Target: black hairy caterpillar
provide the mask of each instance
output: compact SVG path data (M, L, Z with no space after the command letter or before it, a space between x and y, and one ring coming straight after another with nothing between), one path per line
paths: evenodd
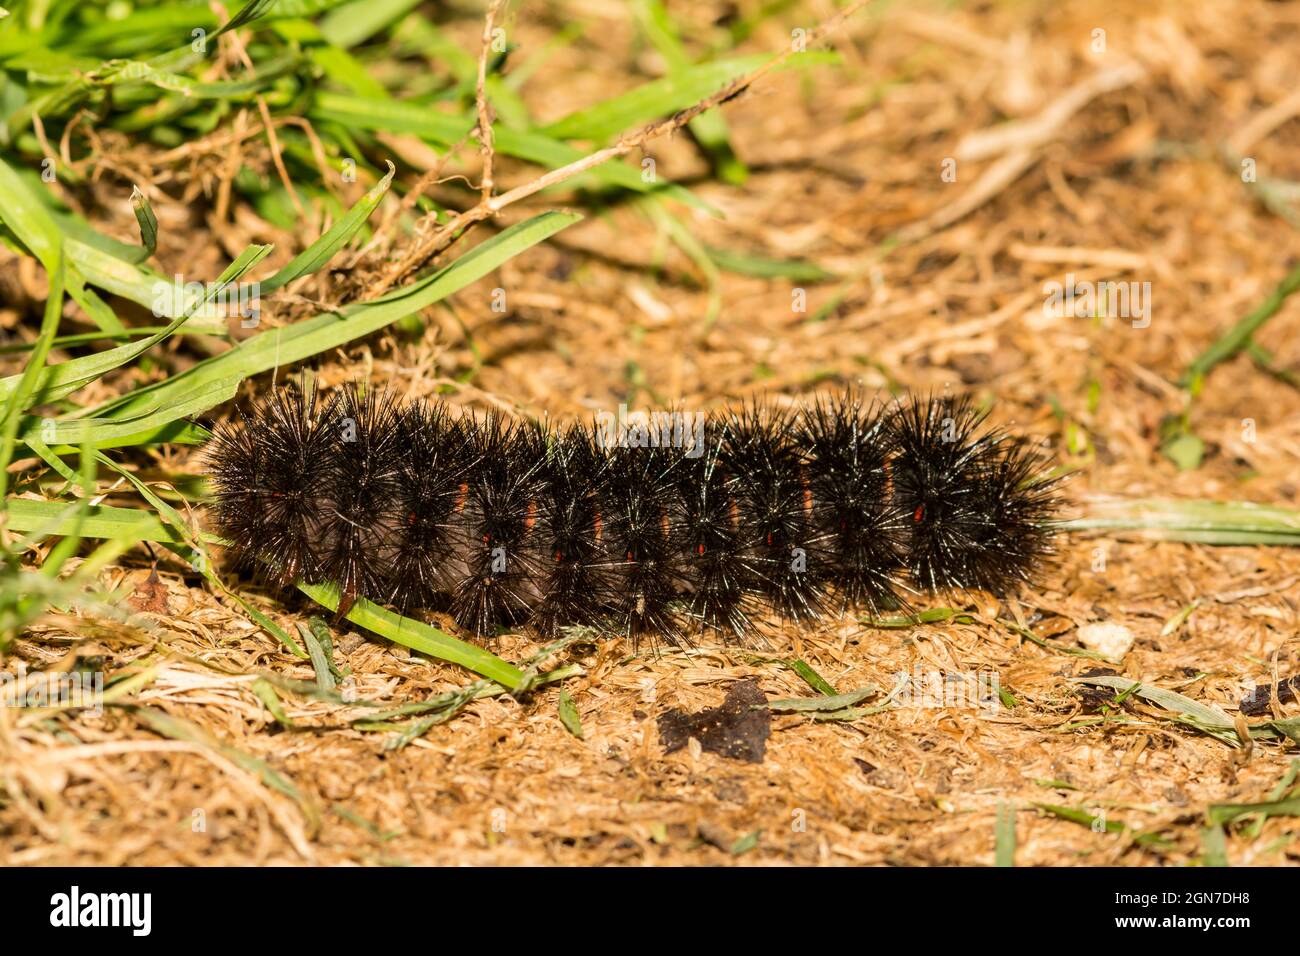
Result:
M567 625L594 625L613 633L682 643L694 629L746 636L764 611L798 623L857 607L873 613L910 606L904 594L966 588L1005 593L1028 582L1052 551L1059 497L1048 459L1024 438L992 427L968 398L931 397L880 405L851 390L788 411L757 403L712 416L673 412L621 422L617 432L607 422L558 429L486 416L453 418L441 404L418 401L402 407L391 394L353 386L324 397L309 385L283 387L215 431L209 450L215 526L241 561L267 570L277 584L333 582L339 587L341 617L360 596L401 610L440 609L479 637L516 625L550 634Z

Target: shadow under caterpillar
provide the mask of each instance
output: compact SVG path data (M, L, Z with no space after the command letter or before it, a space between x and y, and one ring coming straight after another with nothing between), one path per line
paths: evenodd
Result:
M558 428L505 420L497 414L452 418L443 405L419 401L402 406L391 394L351 385L325 397L310 387L287 386L216 428L206 456L214 483L212 522L242 562L266 568L277 584L332 582L341 592L340 617L361 597L399 609L438 608L479 637L507 626L530 626L546 636L567 625L592 625L616 634L681 643L700 628L742 638L765 611L798 623L856 608L872 612L909 607L906 595L963 588L1005 593L1028 582L1052 552L1060 478L1049 477L1050 460L1025 438L990 426L968 398L928 397L881 405L852 390L818 398L796 411L755 403L713 415L672 412Z

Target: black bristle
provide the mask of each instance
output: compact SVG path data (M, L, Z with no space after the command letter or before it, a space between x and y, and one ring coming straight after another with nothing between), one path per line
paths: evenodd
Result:
M609 614L608 601L614 582L606 552L607 539L604 522L604 503L600 495L606 480L607 461L597 451L592 433L584 427L575 427L554 436L546 451L543 480L543 509L549 514L549 545L543 551L540 567L539 597L530 622L543 635L552 636L565 625L594 625Z
M1060 479L1047 477L1050 465L1047 458L1024 438L1012 437L1001 442L999 452L987 466L980 486L978 511L987 517L981 546L970 561L968 586L1001 595L1020 585L1032 585L1036 574L1054 551L1053 521L1062 505L1057 493Z
M320 578L319 552L325 540L323 530L329 492L332 435L316 391L310 384L302 388L291 386L271 393L239 426L218 428L210 455L216 487L214 517L218 533L232 541L237 551L257 556L283 587L300 577L311 582Z
M278 583L330 581L339 587L341 617L360 596L403 610L446 607L461 628L483 637L519 625L549 636L570 625L592 625L631 639L685 644L697 628L744 640L765 612L794 623L859 609L873 614L908 605L898 592L979 589L1001 594L1029 584L1051 554L1060 502L1048 459L1026 440L985 424L985 415L968 398L915 398L885 409L853 390L785 412L757 402L707 420L678 411L654 417L610 442L608 430L576 426L563 431L507 422L495 414L452 421L442 406L417 402L401 409L389 395L350 387L323 403L310 387L277 390L245 417L216 429L210 455L214 481L213 523L242 561L267 568Z
M905 403L890 420L896 451L892 464L894 500L907 525L906 565L915 584L931 592L974 587L1000 592L1012 583L998 572L1003 567L995 514L990 512L989 478L1008 475L1003 461L1008 449L1008 435L985 426L986 413L977 409L969 399L944 397Z
M802 623L820 616L825 606L826 586L832 574L825 548L826 537L815 525L816 509L805 464L793 440L794 427L791 415L754 404L746 406L730 418L726 426L723 465L735 480L734 491L748 537L747 550L752 557L755 587L781 618Z
M466 429L449 418L444 407L420 401L408 405L399 417L397 445L400 451L396 464L392 507L394 518L386 563L388 578L385 600L403 611L433 605L453 591L458 580L447 556L460 548L463 531L459 516L468 494L470 471L478 463Z
M895 588L894 571L903 562L905 525L899 507L890 492L889 456L892 446L884 409L868 402L858 391L851 390L841 394L816 400L805 408L799 427L799 441L804 450L809 484L817 510L816 520L827 536L826 550L842 613L851 607L863 607L875 616L903 605Z
M743 636L753 629L752 619L757 607L751 584L759 575L749 550L749 531L740 513L734 487L736 482L721 464L723 445L721 434L708 436L700 455L686 459L678 470L677 482L681 505L680 554L687 582L688 615L706 629L727 638Z
M392 395L352 386L337 393L320 421L329 443L330 454L314 466L324 471L326 494L320 514L321 537L317 546L320 578L337 584L340 592L338 616L346 615L358 596L385 594L389 580L386 561L400 516L392 506L399 488L399 464L402 458L398 412Z
M535 429L504 422L494 414L470 425L470 442L477 464L471 471L465 505L462 511L462 545L458 551L464 563L463 575L452 593L451 613L461 626L479 635L490 635L501 627L518 624L528 617L539 596L536 589L541 562L539 545L548 538L542 481L544 453L542 438Z
M664 447L618 447L608 450L609 461L603 495L607 561L615 576L610 602L614 629L638 642L643 638L664 638L669 644L681 642L673 607L680 588L677 545L678 499L674 470L682 455Z

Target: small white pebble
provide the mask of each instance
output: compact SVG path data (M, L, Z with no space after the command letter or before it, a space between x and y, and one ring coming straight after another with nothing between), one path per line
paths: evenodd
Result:
M1129 628L1123 625L1112 623L1091 623L1078 628L1077 639L1082 645L1115 661L1121 660L1132 647L1135 641L1135 636Z

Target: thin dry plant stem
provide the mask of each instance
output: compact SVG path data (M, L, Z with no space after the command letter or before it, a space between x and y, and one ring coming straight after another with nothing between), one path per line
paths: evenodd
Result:
M493 115L486 91L486 77L488 56L491 50L496 19L503 5L503 0L493 0L486 14L477 68L476 99L478 121L477 128L482 158L482 172L480 184L481 197L485 201L490 200L494 189L494 139L492 127Z
M377 281L367 294L372 297L380 295L445 250L471 226L494 216L505 207L639 149L651 140L680 130L701 114L739 97L756 82L785 63L795 55L840 28L845 21L865 7L871 0L857 0L808 33L806 46L792 46L750 73L737 79L705 99L668 117L655 121L621 137L616 143L499 195L491 196L492 174L492 147L487 105L484 92L486 59L490 44L493 21L500 3L494 2L485 20L484 47L480 55L478 93L479 130L487 130L480 139L484 153L484 171L479 202L470 209L458 214L442 227L418 237L416 241Z
M266 131L273 162L291 200L296 212L300 218L306 218L306 211L296 191L283 161L282 152L275 130L275 125L272 119L264 97L258 96L256 100Z
M255 99L267 136L273 163L298 216L305 219L306 212L289 175L282 156L282 150L275 132L275 125L264 96L258 94ZM250 73L255 71L254 65L242 40L233 32L228 35L229 40L236 55ZM223 9L221 15L226 16ZM222 9L218 3L217 8Z

